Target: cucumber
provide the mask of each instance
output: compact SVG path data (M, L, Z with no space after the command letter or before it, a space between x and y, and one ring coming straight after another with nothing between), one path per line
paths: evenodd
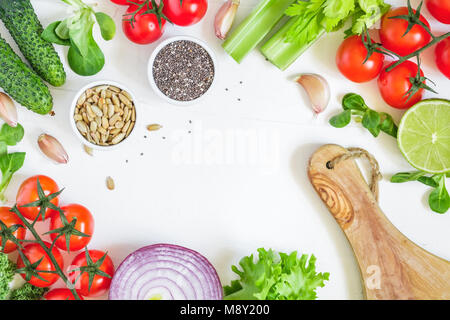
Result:
M0 36L0 87L17 102L27 108L39 114L48 114L52 109L53 104L52 97L48 88L41 78L23 62L19 56L15 53L7 42Z
M4 23L25 57L39 76L50 84L57 87L64 84L66 80L66 74L62 63L52 44L41 38L41 35L44 29L35 13L30 0L0 0L0 18Z

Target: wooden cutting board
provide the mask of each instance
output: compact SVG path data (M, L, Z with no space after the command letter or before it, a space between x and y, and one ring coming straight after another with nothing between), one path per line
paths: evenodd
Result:
M350 159L337 163L333 169L327 169L327 163L348 151L338 145L326 145L318 149L310 160L308 171L309 179L317 192L343 230L352 247L362 275L366 299L403 299L450 299L450 262L436 256L426 251L412 242L393 226L383 213L363 176L354 160Z

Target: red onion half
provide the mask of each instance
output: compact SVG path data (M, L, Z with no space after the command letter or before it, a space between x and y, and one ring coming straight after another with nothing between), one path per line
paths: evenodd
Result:
M216 271L209 261L197 252L180 246L165 244L156 244L139 249L128 256L117 269L111 284L109 296L109 300L221 300L223 296L222 286Z

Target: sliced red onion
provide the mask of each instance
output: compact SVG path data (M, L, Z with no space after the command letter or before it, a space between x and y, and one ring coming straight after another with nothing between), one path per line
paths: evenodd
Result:
M198 252L180 246L165 244L156 244L139 249L128 256L117 269L111 284L109 295L109 300L221 300L223 296L222 286L216 271L210 262Z

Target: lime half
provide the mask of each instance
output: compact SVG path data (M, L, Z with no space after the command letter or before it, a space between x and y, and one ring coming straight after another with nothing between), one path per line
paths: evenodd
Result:
M429 173L444 173L450 171L450 100L430 99L419 102L407 111L400 122L398 134L398 144L401 151L406 159L411 165L419 170Z

